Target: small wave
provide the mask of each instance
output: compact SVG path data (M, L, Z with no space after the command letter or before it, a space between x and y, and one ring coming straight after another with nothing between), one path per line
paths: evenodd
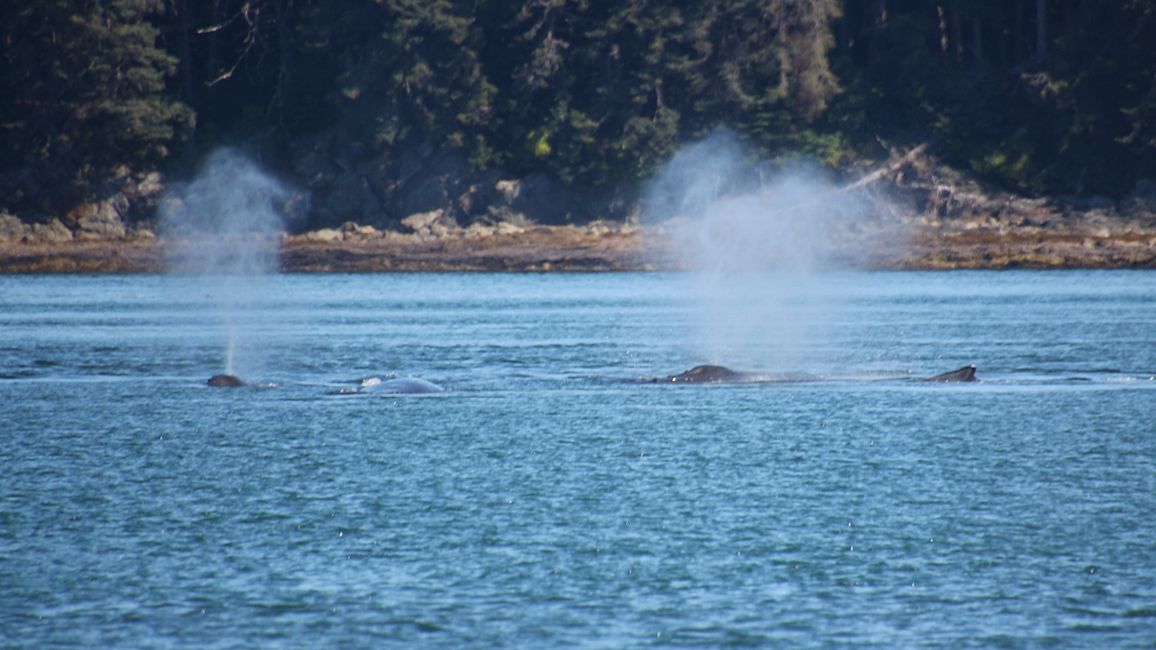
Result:
M1099 624L1082 622L1072 624L1066 627L1068 630L1081 633L1107 633L1118 632L1123 629L1121 626L1112 624Z
M15 380L36 378L44 376L44 373L33 369L11 369L13 370L0 371L0 380Z

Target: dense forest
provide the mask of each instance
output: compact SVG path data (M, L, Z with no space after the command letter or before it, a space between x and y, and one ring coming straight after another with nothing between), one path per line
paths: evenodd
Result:
M55 204L97 194L114 178L155 168L179 177L218 145L238 146L281 175L317 192L371 196L373 205L345 205L320 221L392 210L424 173L492 178L542 175L573 192L614 194L647 177L680 146L725 125L767 159L806 155L833 167L882 155L881 143L902 147L930 140L939 159L1005 188L1032 194L1122 194L1156 173L1156 0L13 0L0 6L0 208L30 219L61 209Z

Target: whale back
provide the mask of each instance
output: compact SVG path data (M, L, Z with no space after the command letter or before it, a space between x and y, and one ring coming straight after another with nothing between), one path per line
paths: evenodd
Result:
M224 387L231 388L240 387L244 385L240 378L231 374L220 374L210 377L206 382L209 387Z
M783 382L814 381L813 377L805 375L753 373L736 371L721 365L699 365L680 373L650 380L656 383L715 383L738 382ZM967 365L952 371L924 378L923 381L942 383L976 382L976 365Z
M955 370L926 378L926 381L943 383L954 382L973 382L977 381L975 376L976 370L976 365L967 365Z
M744 378L744 374L719 365L698 365L684 372L666 377L663 381L674 383L712 383L732 381L739 381Z
M387 380L374 377L362 381L357 392L368 393L393 394L424 394L444 392L444 388L432 382L416 377L405 377Z

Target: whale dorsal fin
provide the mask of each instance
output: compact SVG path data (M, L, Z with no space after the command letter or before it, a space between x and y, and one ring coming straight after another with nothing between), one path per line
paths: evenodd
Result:
M926 378L926 381L935 382L973 382L977 380L975 376L976 370L976 365L967 365L952 371Z

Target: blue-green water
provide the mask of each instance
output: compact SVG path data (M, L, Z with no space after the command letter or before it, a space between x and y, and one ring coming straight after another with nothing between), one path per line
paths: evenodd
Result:
M684 276L665 274L273 276L225 310L209 282L167 277L1 277L0 300L0 644L4 647L881 647L1154 647L1156 635L1156 274L1146 272L838 273L814 281L822 308L793 304L789 342L775 326L750 343L752 370L790 344L793 367L816 381L699 386L640 383L709 361L699 329L701 307ZM366 376L421 376L449 389L429 396L335 395ZM222 370L233 323L237 372L260 386L212 390L203 381ZM911 379L977 363L979 384L928 384Z

